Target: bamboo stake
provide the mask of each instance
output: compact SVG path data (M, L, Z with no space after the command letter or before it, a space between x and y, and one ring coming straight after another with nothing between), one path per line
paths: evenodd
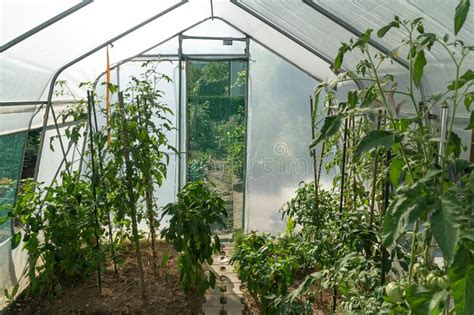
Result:
M374 215L375 207L375 206L376 184L378 171L378 150L375 150L374 155L374 170L372 178L371 198L370 209L369 225L369 229L372 228ZM377 121L377 129L380 129L381 125L381 114L380 112Z
M118 274L117 260L117 256L116 256L114 243L112 225L110 217L110 209L106 194L104 192L106 187L102 187L100 196L104 203L105 212L107 216L108 228L109 236L109 240L111 247L111 252L114 268L115 274ZM100 174L99 172L99 177L103 177L104 173L103 161L102 156L102 148L100 139L98 142L98 150L99 168ZM94 97L91 91L91 98L92 112L93 112L96 131L98 132L97 114L96 113ZM91 131L92 133L92 128Z
M347 144L348 122L348 118L345 118L344 124L343 137L343 154L342 158L341 175L341 185L340 189L339 208L339 214L342 214L343 210L345 180L345 176L347 148ZM333 303L332 307L334 312L336 311L337 301L337 288L333 288Z
M389 205L390 183L389 179L385 177L384 194L384 198L382 210L382 218L384 218L387 209ZM387 260L388 260L387 253L385 248L381 243L381 250L382 254L381 261L381 282L382 286L384 284L386 272L384 271L390 266L386 266ZM391 158L391 151L389 150L386 155L386 165L388 166L390 162Z
M319 185L318 176L317 166L316 151L316 147L312 150L313 166L314 178L315 200L315 208L316 214L315 212L316 226L316 233L318 233L319 228L319 202L318 189L319 191L318 183ZM315 139L315 131L314 127L315 125L315 121L314 116L315 118L314 107L313 98L314 97L310 96L310 100L311 128L312 139Z
M92 127L91 106L91 95L90 91L87 92L88 110L88 116L90 132L89 133L91 152L91 169L92 173L91 180L92 189L94 205L94 209L95 223L96 227L94 230L96 241L96 249L98 253L100 250L100 237L98 231L100 228L98 217L97 199L96 182L96 177L94 155L94 148ZM97 262L97 283L99 290L99 294L102 294L101 270L100 262Z

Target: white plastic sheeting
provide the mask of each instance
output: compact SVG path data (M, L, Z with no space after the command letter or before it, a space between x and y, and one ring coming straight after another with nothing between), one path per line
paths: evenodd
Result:
M79 169L83 146L84 137L80 137L77 145L68 142L68 140L65 135L66 129L72 126L67 125L65 126L59 126L59 133L61 137L59 139L57 130L53 127L48 128L45 135L45 143L41 155L41 160L43 161L39 166L37 180L47 186L51 185L55 179L59 184L61 181L60 172L66 171L66 162L70 164L69 170L72 171ZM66 160L64 160L64 156L61 149L60 142L62 139L66 155ZM79 131L82 135L83 130Z
M249 89L246 186L245 193L245 227L247 231L253 230L277 232L284 230L285 222L281 220L281 215L278 211L284 203L294 196L294 192L301 181L310 181L314 179L313 162L310 156L309 146L311 142L311 120L309 98L317 82L301 71L252 41L250 48L251 60L249 67L250 83ZM321 179L323 185L330 183L330 177L323 175Z

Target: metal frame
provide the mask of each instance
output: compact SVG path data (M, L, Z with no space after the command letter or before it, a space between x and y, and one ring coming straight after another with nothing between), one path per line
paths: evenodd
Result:
M342 19L328 11L318 4L310 0L302 0L303 3L309 6L332 21L345 29L354 35L358 37L362 35L362 32L357 29ZM401 58L392 56L392 52L388 49L374 40L369 38L369 44L375 48L382 52L398 63L402 66L408 69L409 67L408 62Z
M38 105L45 105L49 102L45 101L14 101L12 102L0 102L0 107L5 106L19 106ZM64 100L60 101L54 101L51 103L59 105L64 104L68 104L74 101L75 100Z
M247 197L246 199L247 193L247 176L248 154L248 139L249 135L248 130L249 130L248 126L249 106L249 95L250 79L249 75L250 71L250 36L247 35L246 42L246 50L245 52L247 57L246 64L246 78L245 101L245 126L244 149L243 177L244 184L243 189L243 196L241 216L241 228L245 233L246 219L246 207Z
M182 91L183 86L182 79L183 66L182 64L183 60L182 43L182 32L178 36L178 46L179 44L178 51L179 56L178 65L179 72L178 74L179 78L178 87L178 102L177 106L178 118L178 128L177 132L178 138L178 191L182 190L183 184L186 180L186 168L183 168L182 153L183 155L182 139L183 135L182 128L183 123L182 119L182 106L183 108Z
M253 16L259 20L282 34L291 40L304 48L320 58L330 65L334 64L333 60L324 54L310 46L291 34L286 31L285 30L269 20L243 4L235 0L230 0L230 2Z
M188 39L207 40L214 40L218 41L225 40L240 41L244 42L246 41L246 37L241 38L235 37L220 37L202 36L196 36L182 35L182 38L183 40Z
M0 46L0 53L3 52L35 34L66 17L75 12L92 3L94 0L82 0L81 2L68 9L53 17L33 28L11 40L3 45Z
M250 54L249 50L250 46L250 36L245 37L246 46L245 51L245 55L241 56L238 58L225 58L226 54L222 55L216 54L213 56L217 57L221 56L223 57L218 59L206 58L192 58L187 55L183 54L183 61L226 61L230 63L232 61L241 61L245 62L246 76L246 81L244 101L244 116L245 126L243 167L243 190L241 216L241 228L244 229L245 227L245 210L246 206L247 168L247 164L248 122L248 110L249 88L249 68ZM186 149L184 153L187 154L188 150L188 140L186 136ZM184 107L186 114L188 110L188 104L186 100ZM178 133L181 133L182 128L178 128ZM187 179L185 175L184 181L187 182ZM178 92L182 93L181 88ZM204 54L203 57L209 56ZM187 132L183 133L187 136ZM182 135L179 135L180 140ZM187 91L187 84L186 86L186 93ZM188 123L186 119L185 124ZM186 70L188 69L186 66Z
M45 130L49 117L49 112L52 107L52 100L54 89L55 83L59 76L64 70L68 68L87 57L104 48L116 41L142 27L157 19L162 16L172 11L176 8L181 6L188 2L188 0L181 0L180 2L166 9L146 20L114 37L100 45L92 49L76 58L63 66L56 71L52 77L49 88L43 126L43 132L41 137L40 146L40 150L41 152L44 145ZM37 159L37 163L35 169L35 181L37 178L37 171L39 170L39 166L41 162L41 156Z
M245 112L246 128L244 165L244 186L242 216L242 229L245 229L246 225L246 194L247 184L246 176L247 158L248 136L248 114L249 92L250 44L250 39L274 54L286 62L292 65L310 77L318 81L323 81L322 79L317 77L274 50L248 34L233 24L222 18L218 17L213 18L217 19L225 23L245 35L246 45L245 55L237 56L231 55L227 55L227 57L232 57L247 58L247 82L245 100ZM139 61L139 58L160 58L180 60L180 51L178 46L178 54L145 54L149 51L176 37L183 36L182 34L187 31L211 19L211 17L208 17L171 36L136 55L118 62L115 65L111 66L111 70L121 66L125 63ZM178 155L178 186L180 190L183 182L181 148ZM105 73L103 71L97 78L94 83L94 87ZM186 56L203 57L207 55L188 55ZM182 89L180 86L179 91L179 97L182 97ZM182 101L179 101L177 105L180 111ZM178 123L182 125L182 117L178 118ZM181 137L178 132L178 140L182 142ZM183 54L182 58L187 58ZM182 70L180 70L180 75L182 75ZM179 149L183 145L179 144ZM220 56L225 56L225 54L221 54ZM217 53L214 57L218 57ZM182 114L179 112L178 116ZM179 130L181 130L179 125Z
M53 103L52 99L55 83L61 73L68 68L114 42L168 13L189 1L183 0L176 4L118 35L100 45L77 57L57 70L52 77L49 85L48 98L46 102L46 107L39 150L41 152L44 146L45 136L49 115L49 111L52 110L54 119L55 114L52 108ZM176 36L180 36L180 51L178 51L178 55L180 71L179 75L180 77L179 101L178 108L181 109L183 101L182 98L182 63L185 57L182 52L182 46L183 32L188 30L210 19L218 19L242 33L246 35L245 39L247 46L246 57L249 56L249 45L250 39L273 53L302 71L312 78L322 82L322 80L304 69L266 45L251 36L223 18L211 16L203 20L192 25L184 30L153 46L139 54L127 59L123 60L115 65L111 69L115 68L126 62L131 61L150 50L160 45ZM269 21L262 18L235 1L235 0L230 1L242 9L279 32L324 61L331 65L332 61L326 56L315 50L302 42L295 37L289 34ZM179 171L179 181L178 186L181 187L182 183L181 165L182 161L181 152L182 140L180 135L179 141L180 153L178 157ZM35 169L35 179L37 179L39 168L41 161L41 153L37 158ZM244 182L244 201L242 217L245 221L245 194L246 185ZM248 72L247 75L246 102L246 109L248 102ZM182 114L180 111L179 116L179 125L182 126ZM62 146L63 156L64 156L63 163L67 160L63 145ZM56 119L55 120L56 131L58 129ZM246 142L248 133L246 129ZM97 82L102 75L100 75L96 81ZM246 225L244 221L243 228ZM210 39L204 37L203 39Z

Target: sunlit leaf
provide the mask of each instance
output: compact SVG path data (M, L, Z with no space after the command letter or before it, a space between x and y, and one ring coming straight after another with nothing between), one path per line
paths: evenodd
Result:
M310 147L313 148L322 141L330 137L336 133L337 132L338 132L341 125L342 120L342 116L338 115L332 115L334 116L329 116L325 117L324 124L318 136L313 142Z
M391 148L395 141L395 135L391 132L383 130L373 130L364 137L356 148L354 155L354 158L357 159L365 152L369 151L377 147L383 147L387 149Z
M400 182L400 178L402 171L403 166L405 165L404 161L398 158L396 158L391 160L389 168L389 177L393 185L396 187L398 186Z
M392 21L392 22L385 26L381 28L377 31L377 36L380 38L384 37L387 32L392 28L395 27L395 28L399 28L400 23L397 21Z
M13 234L11 238L11 246L12 250L14 249L20 244L21 240L21 232L16 232L18 233Z
M460 0L458 5L457 6L455 11L454 26L454 32L456 36L461 29L466 19L467 15L469 11L470 4L470 0Z
M465 130L469 130L474 129L474 111L471 112L470 120L468 125L465 129Z
M463 247L459 247L456 252L453 263L449 269L449 275L456 314L463 315L467 315L474 314L474 291L474 257L471 251Z
M413 80L416 85L417 86L421 86L420 85L423 75L424 68L427 63L425 57L424 50L420 50L416 55L414 63L413 74Z
M445 259L449 262L453 259L456 245L459 239L459 224L457 220L462 213L462 208L457 198L454 190L449 190L444 193L441 199L441 207L440 207L434 211L430 219L432 234L444 255Z

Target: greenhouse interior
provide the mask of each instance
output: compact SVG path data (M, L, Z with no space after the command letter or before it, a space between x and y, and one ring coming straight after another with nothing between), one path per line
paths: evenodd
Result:
M474 315L474 20L469 0L133 0L1 0L0 9L0 314L463 314Z

